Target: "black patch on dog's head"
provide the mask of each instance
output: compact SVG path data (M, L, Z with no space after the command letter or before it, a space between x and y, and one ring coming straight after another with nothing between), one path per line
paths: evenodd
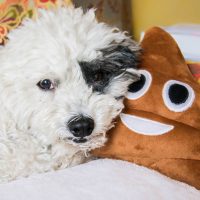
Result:
M102 52L102 56L96 59L89 62L84 61L80 62L79 62L83 75L84 78L87 84L93 88L93 91L103 93L104 89L110 82L113 78L122 74L127 78L131 78L132 76L133 80L136 76L127 71L128 68L135 68L136 70L139 60L140 50L139 46L133 50L128 46L124 46L119 44L114 44L104 49L99 50Z

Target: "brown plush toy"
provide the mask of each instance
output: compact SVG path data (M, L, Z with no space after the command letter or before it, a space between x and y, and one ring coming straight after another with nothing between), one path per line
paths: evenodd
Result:
M186 183L200 189L200 85L194 80L176 43L170 35L158 27L155 27L147 31L141 44L143 51L142 61L140 67L141 77L139 81L130 85L128 94L125 100L125 108L119 119L115 128L108 133L109 138L107 144L102 148L95 150L93 154L100 157L121 159L136 163L158 171L163 174L172 178Z

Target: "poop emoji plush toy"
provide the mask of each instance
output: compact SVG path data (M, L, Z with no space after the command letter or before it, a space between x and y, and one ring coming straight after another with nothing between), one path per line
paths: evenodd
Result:
M172 178L191 185L200 190L200 86L192 76L176 43L170 35L158 27L155 27L147 31L141 43L143 50L143 54L140 69L141 77L139 81L131 84L125 100L125 109L119 118L115 128L108 133L108 141L104 147L94 151L93 154L100 157L109 158L113 158L125 160L156 170L165 175Z

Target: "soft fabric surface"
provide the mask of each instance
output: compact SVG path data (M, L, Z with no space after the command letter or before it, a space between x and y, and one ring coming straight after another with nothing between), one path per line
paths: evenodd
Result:
M62 200L66 199L71 200L101 200L99 199L108 200L126 200L130 199L131 200L135 199L140 200L154 200L158 199L167 200L171 199L176 200L200 200L200 192L192 187L168 178L156 172L143 167L138 166L134 164L123 161L104 159L101 160L97 160L71 168L60 171L37 175L5 184L0 185L0 200L7 200Z
M2 45L6 43L7 39L7 35L9 31L18 27L21 23L24 18L35 18L38 8L49 9L51 9L61 5L66 5L70 4L71 0L0 0L0 45Z

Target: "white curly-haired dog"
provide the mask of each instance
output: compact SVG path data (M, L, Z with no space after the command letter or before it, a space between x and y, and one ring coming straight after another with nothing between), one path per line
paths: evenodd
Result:
M98 23L95 18L94 10L89 10L84 14L81 8L61 8L51 11L41 10L37 20L25 20L22 25L8 35L9 41L0 51L0 182L12 180L18 177L72 166L85 161L87 151L103 145L106 140L105 132L112 127L114 118L119 114L123 107L123 98L127 91L128 85L139 78L136 68L140 51L139 46L124 33L103 23Z

